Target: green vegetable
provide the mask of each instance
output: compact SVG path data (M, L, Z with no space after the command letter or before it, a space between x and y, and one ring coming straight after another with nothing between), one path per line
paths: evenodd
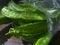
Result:
M34 11L36 12L30 11L20 11L22 12L12 11L10 10L6 7L5 6L2 10L2 14L7 17L10 18L19 19L19 18L23 19L34 20L46 20L45 14L41 12L38 11L40 10Z
M16 4L12 1L8 4L8 8L14 11L27 11L25 10L33 11L38 10L36 8L31 5L23 3L24 4Z
M0 15L0 24L6 24L11 22L11 19L8 18L2 15Z
M21 25L27 24L30 23L42 22L46 22L46 20L34 20L22 19L11 19L13 22L20 26Z
M8 8L14 11L26 11L26 9L22 7L21 7L13 2L12 0L8 5Z
M9 32L6 34L11 34L16 36L17 37L22 37L26 39L31 39L29 38L33 39L31 38L36 36L47 32L47 23L45 22L37 22L35 23L31 23L23 25L13 28L11 28ZM18 33L19 36L17 36ZM44 25L44 26L43 27L43 25Z
M36 5L25 4L27 3L19 4L15 4L12 0L8 5L8 6L3 7L1 11L2 15L7 18L11 19L14 24L16 25L18 25L12 28L10 28L9 32L5 34L7 35L11 35L16 37L19 38L21 37L27 40L32 40L32 39L40 37L42 34L44 37L44 33L45 35L48 31L47 21L44 13L42 12L38 9L36 9L38 8L34 6Z
M48 34L44 36L39 38L34 45L48 45L50 41L51 37L52 36Z

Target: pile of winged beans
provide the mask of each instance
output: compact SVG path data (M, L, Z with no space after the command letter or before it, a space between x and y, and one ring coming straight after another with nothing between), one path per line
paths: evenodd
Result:
M11 21L13 22L15 26L14 25L11 29L10 27L10 31L7 33L5 34L8 35L14 35L15 37L20 38L20 37L26 39L26 40L30 40L35 39L34 42L34 44L32 45L48 45L49 40L50 38L47 33L48 32L47 21L44 13L39 10L35 5L25 4L27 3L20 4L16 4L12 1L10 2L9 2L8 6L4 6L1 11L2 15L0 17L0 24L12 22ZM2 21L3 20L5 21ZM36 43L36 41L37 41L37 42Z

